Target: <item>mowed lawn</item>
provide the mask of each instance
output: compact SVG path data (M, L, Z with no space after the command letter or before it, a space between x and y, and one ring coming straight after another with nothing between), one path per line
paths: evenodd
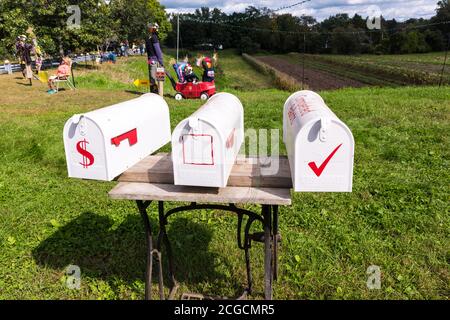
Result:
M450 127L450 88L424 87L348 89L321 93L328 105L353 131L356 143L354 189L352 194L294 194L292 207L281 207L280 224L282 239L280 254L280 278L274 285L274 298L280 299L446 299L450 297L449 131ZM137 77L145 77L145 61L138 57L103 67L99 71L75 69L80 89L47 96L44 85L36 82L34 87L24 86L18 74L0 77L0 299L143 299L144 292L145 246L143 226L133 202L108 200L107 193L116 183L75 180L67 178L62 132L65 121L73 115L136 97L135 89L128 83ZM237 247L235 237L237 221L234 216L218 211L198 211L174 216L169 222L168 232L174 247L176 276L181 285L179 292L194 292L222 296L239 296L246 282L244 256ZM221 59L219 89L238 95L245 108L245 125L247 129L282 129L282 107L290 93L274 89L271 80L251 69L240 57L227 53ZM255 289L254 298L263 298L263 246L255 242L251 251ZM176 101L167 95L171 113L172 128L201 105L200 101ZM66 286L66 267L71 264L81 268L81 288L73 291ZM380 266L382 273L381 290L368 290L366 269L372 265ZM152 205L152 223L156 224L155 205ZM166 93L173 94L167 82ZM156 280L152 289L157 294ZM170 151L169 145L161 151Z

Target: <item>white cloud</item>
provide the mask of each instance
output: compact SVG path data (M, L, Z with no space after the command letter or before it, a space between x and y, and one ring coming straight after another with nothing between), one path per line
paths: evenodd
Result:
M304 14L313 16L320 21L332 15L339 13L347 13L351 16L357 13L364 16L368 15L370 6L375 5L379 7L384 17L389 19L394 18L400 21L410 18L428 18L434 15L438 0L312 0L312 1L292 8L279 11L296 15L300 15ZM228 13L243 11L247 6L264 7L274 9L295 4L301 0L257 0L253 1L239 0L191 0L187 1L181 0L160 0L161 4L165 5L168 12L193 12L194 10L203 6L216 7Z

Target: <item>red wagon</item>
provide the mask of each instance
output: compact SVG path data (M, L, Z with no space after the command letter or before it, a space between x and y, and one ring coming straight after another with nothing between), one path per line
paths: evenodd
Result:
M176 90L175 99L178 100L182 100L183 98L188 99L199 99L206 100L210 97L216 93L215 82L196 82L198 83L190 82L186 83L176 83L176 86L173 88Z

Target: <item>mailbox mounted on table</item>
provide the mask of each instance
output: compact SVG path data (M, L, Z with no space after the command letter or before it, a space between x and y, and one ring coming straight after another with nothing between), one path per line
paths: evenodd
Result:
M210 98L203 106L188 118L182 121L176 128L172 136L172 154L175 185L210 187L226 187L231 171L244 139L244 121L243 106L237 97L228 93L219 93Z
M69 177L86 179L110 181L147 156L156 151L169 142L171 138L169 108L164 99L158 95L149 93L135 99L80 115L75 115L66 122L64 129L64 143Z
M283 123L283 139L287 149L294 189L297 192L352 192L354 157L354 139L351 131L330 109L319 95L311 91L300 91L289 97L284 106Z

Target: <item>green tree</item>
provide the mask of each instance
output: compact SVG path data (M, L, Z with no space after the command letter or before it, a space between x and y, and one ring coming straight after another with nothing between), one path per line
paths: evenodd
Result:
M1 42L0 49L0 57L6 57L10 56L14 53L15 49L14 45L17 37L21 34L24 34L28 26L28 17L22 13L23 11L20 5L25 3L25 1L17 1L18 5L11 1L5 1L1 0L0 3L0 38Z
M2 42L0 53L2 56L13 54L15 40L18 35L24 34L28 28L32 27L43 50L49 54L53 55L66 52L83 52L94 50L98 47L106 47L113 42L123 40L135 41L143 40L147 32L147 25L149 21L158 22L160 26L160 35L163 40L171 27L167 19L164 9L157 0L113 0L108 4L102 0L0 0L0 38ZM78 5L81 11L80 28L72 28L67 22L72 13L68 11L68 5Z
M164 40L167 36L167 33L171 31L171 25L167 18L164 8L157 0L115 0L111 2L113 20L119 22L119 26L116 35L121 40L127 40L131 42L145 39L147 32L147 26L149 22L156 22L160 25L159 33L160 39Z
M416 31L413 31L406 33L405 37L400 49L401 53L422 53L429 52L430 48L426 42L425 39L424 35Z
M437 3L437 8L436 12L437 12L436 16L432 18L432 21L436 23L440 23L448 21L450 21L450 1L448 0L442 0ZM450 24L441 24L443 25L439 25L439 29L445 34L449 34L450 32Z
M333 53L342 54L356 54L361 52L361 43L356 34L352 33L361 31L351 27L346 28L340 27L334 29L332 34L331 41L332 49Z

